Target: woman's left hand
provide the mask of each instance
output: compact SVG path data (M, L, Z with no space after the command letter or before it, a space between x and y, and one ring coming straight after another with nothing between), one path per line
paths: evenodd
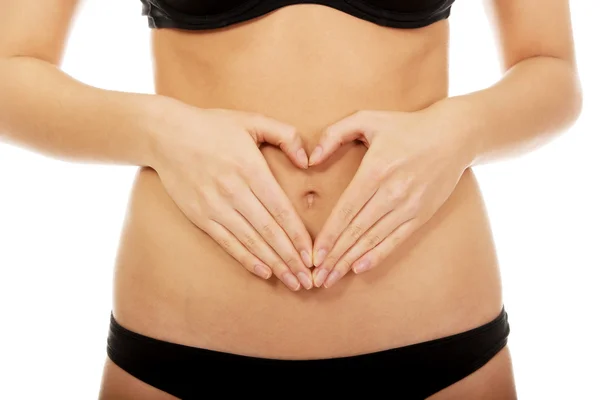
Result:
M315 240L313 254L314 265L313 278L315 286L329 288L351 269L357 274L374 268L415 231L431 218L451 194L464 171L469 167L471 161L459 137L458 127L447 118L448 112L441 111L438 105L414 112L359 111L329 126L324 132L319 144L311 154L310 165L317 165L332 155L341 145L355 140L362 141L368 149L355 176L341 197Z

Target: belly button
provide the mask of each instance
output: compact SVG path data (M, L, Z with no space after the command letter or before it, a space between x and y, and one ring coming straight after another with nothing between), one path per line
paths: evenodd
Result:
M312 191L308 191L304 196L306 201L307 207L310 208L311 208L314 202L316 195L317 195L316 192Z

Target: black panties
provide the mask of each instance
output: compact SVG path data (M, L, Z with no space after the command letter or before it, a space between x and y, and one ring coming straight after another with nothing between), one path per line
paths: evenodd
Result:
M228 394L255 395L262 397L282 397L291 394L314 397L321 397L325 393L339 396L349 394L360 395L364 389L369 398L392 397L396 399L423 399L466 377L484 365L506 345L510 329L507 314L503 306L501 313L493 320L479 327L449 336L396 348L365 354L335 358L299 360L284 360L252 357L193 347L163 341L141 335L124 328L111 316L107 350L109 358L121 368L141 381L182 399L194 399L220 397Z

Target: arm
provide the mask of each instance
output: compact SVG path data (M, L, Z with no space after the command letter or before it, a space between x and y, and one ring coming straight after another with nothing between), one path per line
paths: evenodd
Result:
M230 255L249 271L266 280L275 275L292 290L313 287L309 271L311 239L290 201L276 181L257 145L264 142L279 146L300 169L306 167L308 160L299 135L293 127L262 115L230 110L200 109L166 96L128 93L95 88L73 79L58 69L70 23L78 0L0 0L0 38L11 38L0 42L0 139L61 159L149 166L156 170L166 191L189 221L209 235Z
M568 0L490 0L491 19L495 22L501 43L505 74L501 81L489 88L466 95L443 99L424 109L414 112L400 112L361 110L328 127L310 159L310 165L318 164L328 157L343 143L359 139L369 148L354 178L338 202L315 241L314 248L315 269L313 273L316 286L330 287L351 269L356 273L362 273L380 264L389 254L429 220L449 197L466 168L530 150L549 140L570 125L580 113L581 97L575 63Z
M577 118L581 109L582 98L574 55L569 4L568 0L490 0L489 9L490 20L494 22L500 42L505 73L503 79L491 87L470 94L444 99L434 106L459 129L452 129L460 154L464 155L466 165L473 166L530 151L546 143L569 127Z
M76 9L77 0L22 0L18 1L0 0L0 37L12 39L0 42L0 139L54 157L77 161L107 162L149 166L152 146L149 134L153 117L166 99L159 96L104 90L87 85L72 78L58 68L62 55L70 21Z

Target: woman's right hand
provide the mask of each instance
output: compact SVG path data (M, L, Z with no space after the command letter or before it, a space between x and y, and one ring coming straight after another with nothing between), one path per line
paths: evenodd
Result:
M259 114L221 109L201 109L178 101L172 102L161 113L161 125L153 129L153 165L169 195L189 220L205 232L249 271L262 278L269 279L273 273L291 290L296 291L302 286L308 290L313 286L310 269L312 265L312 240L288 198L272 174L259 148L263 142L278 146L298 168L308 168L308 159L301 140L294 127Z

